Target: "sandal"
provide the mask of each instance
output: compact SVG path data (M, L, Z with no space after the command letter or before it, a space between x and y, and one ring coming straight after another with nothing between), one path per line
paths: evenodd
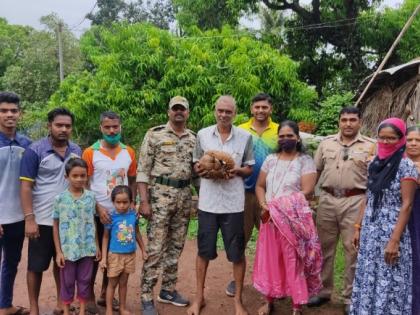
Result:
M266 304L259 308L258 311L258 315L268 315L272 314L273 308L273 303L266 303ZM267 309L262 310L262 309L267 306Z
M92 315L99 314L99 310L95 302L91 301L86 304L86 312Z
M55 308L52 313L54 315L60 315L64 314L64 310L59 308ZM76 308L72 303L69 308L70 313L71 312L75 312L76 310Z
M119 301L113 297L112 306L113 311L119 311ZM97 300L97 305L104 307L106 307L106 299L102 297Z
M30 310L24 307L20 306L12 306L17 309L16 310L14 313L10 313L9 315L28 315L30 314Z

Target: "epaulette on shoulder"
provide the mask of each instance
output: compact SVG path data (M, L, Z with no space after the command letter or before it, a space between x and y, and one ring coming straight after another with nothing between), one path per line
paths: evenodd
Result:
M364 135L362 135L363 140L368 141L366 142L376 143L375 139L369 137Z
M325 136L323 140L331 139L336 137L335 133L334 135L331 135Z
M167 126L165 125L161 125L157 126L150 128L150 131L159 131L165 128Z

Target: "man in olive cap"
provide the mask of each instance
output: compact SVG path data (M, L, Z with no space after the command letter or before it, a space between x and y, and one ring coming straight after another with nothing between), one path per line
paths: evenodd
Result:
M168 303L178 306L186 306L190 303L175 290L177 279L178 260L184 246L191 209L191 191L190 186L192 174L192 156L195 145L196 138L194 133L186 127L189 111L188 101L184 97L176 96L169 101L168 115L169 119L167 124L151 128L146 134L140 149L137 172L137 178L138 190L141 197L140 212L149 220L147 232L148 241L147 246L147 252L148 256L144 264L141 284L142 292L141 298L143 315L156 315L157 311L153 302L153 288L156 284L159 276L159 269L162 268L162 281L161 290L157 300L163 303Z

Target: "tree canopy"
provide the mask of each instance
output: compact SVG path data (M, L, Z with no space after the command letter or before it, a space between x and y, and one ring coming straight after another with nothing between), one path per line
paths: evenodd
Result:
M262 90L273 95L275 115L283 116L293 107L312 108L317 98L316 92L298 79L298 64L265 44L254 39L246 33L240 33L226 26L221 31L195 32L194 36L180 39L169 32L148 25L136 24L132 25L114 24L112 28L94 27L81 38L81 48L89 65L89 70L67 78L52 98L49 107L58 106L66 106L76 113L76 137L84 146L98 138L98 118L101 111L112 110L120 113L124 122L124 133L131 144L137 145L145 132L150 127L167 121L168 100L174 95L183 95L189 100L191 107L189 125L194 131L214 122L213 107L216 98L223 94L232 94L237 100L239 113L248 113L251 97Z

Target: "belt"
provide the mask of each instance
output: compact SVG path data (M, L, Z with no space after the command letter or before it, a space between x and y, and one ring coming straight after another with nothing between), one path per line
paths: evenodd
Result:
M323 190L337 198L350 197L363 194L367 191L363 189L353 188L355 189L341 189L337 188L323 187Z
M162 176L160 176L155 179L155 183L173 187L176 188L183 188L189 186L191 182L188 178L188 180L183 180L173 179L168 177Z

